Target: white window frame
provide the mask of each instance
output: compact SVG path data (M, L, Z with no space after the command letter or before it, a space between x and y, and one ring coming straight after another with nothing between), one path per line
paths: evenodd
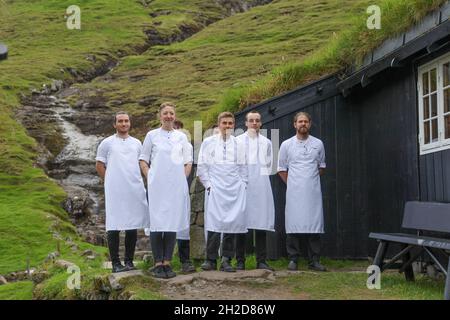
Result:
M418 68L418 76L417 83L418 93L419 135L420 155L423 155L448 149L450 149L450 138L445 139L444 107L444 89L443 65L450 62L450 53L449 53L428 63L423 65ZM423 101L423 91L422 82L423 74L428 72L436 68L437 72L437 109L438 131L438 137L437 141L426 144L424 142L424 124ZM431 135L429 139L432 139Z

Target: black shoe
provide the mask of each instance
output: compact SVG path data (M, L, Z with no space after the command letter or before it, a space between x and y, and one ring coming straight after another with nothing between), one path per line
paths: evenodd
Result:
M293 261L290 261L288 265L287 269L291 271L297 271L298 269L298 267L297 262Z
M328 270L321 264L317 261L315 261L310 263L309 264L308 268L315 271L324 272Z
M127 267L123 266L119 261L118 263L114 263L112 266L112 273L115 273L128 271Z
M163 265L160 265L153 267L150 271L153 277L156 278L165 279L167 277L165 272L164 267Z
M133 263L132 261L126 261L125 264L126 269L127 267L127 271L137 270L136 269L136 268Z
M271 267L265 262L260 262L258 263L257 264L256 269L261 269L273 271L275 270Z
M245 261L239 260L241 261L237 261L236 268L236 270L242 271L245 270Z
M187 262L182 263L182 265L181 269L182 273L191 273L196 272L195 266L189 261L185 261Z
M205 271L213 271L217 270L217 264L215 260L205 260L205 262L201 265L201 269Z
M228 272L236 272L236 271L232 266L229 259L223 257L221 265L219 270L221 271Z
M163 265L164 271L166 275L167 280L168 278L172 278L176 276L176 274L172 269L170 265L164 265L164 267Z

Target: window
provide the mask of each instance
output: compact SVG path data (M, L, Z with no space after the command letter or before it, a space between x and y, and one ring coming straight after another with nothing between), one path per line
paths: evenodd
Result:
M419 131L420 153L421 155L446 149L450 149L450 53L419 68L418 86L419 108Z

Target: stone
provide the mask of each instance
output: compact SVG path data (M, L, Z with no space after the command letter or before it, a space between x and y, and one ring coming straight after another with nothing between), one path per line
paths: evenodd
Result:
M82 253L82 256L89 256L94 255L94 252L92 250L88 249L86 250Z
M201 211L197 213L197 216L195 224L201 227L204 227L204 213L205 212Z
M202 183L200 181L198 177L195 177L191 183L190 190L190 194L194 194L203 192L204 191L204 187ZM195 171L194 174L196 174Z
M136 251L135 254L135 259L139 260L143 260L143 258L147 255L151 254L151 251Z
M191 284L194 280L194 276L192 275L181 275L174 278L173 278L167 282L168 285L177 286L181 286Z
M112 289L115 290L121 290L124 288L123 287L120 283L121 280L128 278L139 276L143 276L144 274L142 270L134 270L130 271L116 273L113 273L108 276L109 283Z
M152 253L148 253L150 254L145 254L142 259L143 261L149 263L147 262L151 262L153 261L153 257Z
M8 282L5 277L4 277L0 275L0 285L4 285L8 283Z
M35 272L34 272L31 277L33 282L37 284L41 283L42 282L50 277L50 275L47 271L43 270Z
M199 212L204 210L204 197L205 195L204 190L203 192L197 193L193 193L191 196L191 211L194 212Z
M192 259L204 259L205 257L205 237L204 228L197 225L192 225L190 229L190 251L191 249L190 254Z
M76 266L75 264L69 261L64 260L60 259L58 260L56 260L54 264L55 266L60 268L67 269L67 268Z
M94 255L89 255L84 258L87 260L88 260L92 261L96 259L96 256Z

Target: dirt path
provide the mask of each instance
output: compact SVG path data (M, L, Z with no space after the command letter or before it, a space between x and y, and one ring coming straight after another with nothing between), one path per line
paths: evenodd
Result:
M295 292L291 289L278 283L277 278L288 275L284 272L279 274L265 270L251 270L249 271L241 271L234 273L227 273L215 271L197 273L190 275L182 275L170 280L165 280L161 281L161 293L169 299L180 300L194 300L198 299L217 300L304 300L309 298L307 294Z

